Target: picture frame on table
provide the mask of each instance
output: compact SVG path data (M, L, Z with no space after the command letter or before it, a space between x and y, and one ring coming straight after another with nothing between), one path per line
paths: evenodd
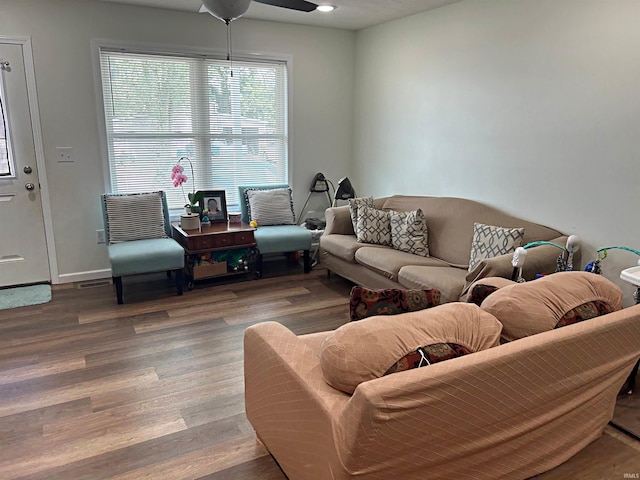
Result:
M211 191L205 191L203 196L199 203L203 217L207 211L207 215L211 224L220 223L227 223L228 217L225 190L213 190Z

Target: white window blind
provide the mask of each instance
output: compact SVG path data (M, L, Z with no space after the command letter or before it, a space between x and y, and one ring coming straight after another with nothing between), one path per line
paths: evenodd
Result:
M9 139L9 128L4 89L3 82L2 73L0 70L0 177L9 177L13 175L12 168L11 149Z
M254 61L234 59L231 73L230 62L223 59L128 52L101 49L100 59L112 192L123 193L165 190L170 208L179 209L186 203L181 187L174 187L171 178L171 168L185 155L193 163L194 175L192 179L188 162L182 161L188 180L183 186L185 194L200 190L225 190L228 205L238 205L237 186L244 184L269 184L288 183L287 65L282 61Z

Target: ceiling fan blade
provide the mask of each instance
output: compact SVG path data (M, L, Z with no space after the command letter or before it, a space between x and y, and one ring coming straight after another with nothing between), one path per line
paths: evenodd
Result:
M316 4L309 2L305 0L254 0L256 2L279 7L296 10L304 12L310 12L315 10L317 6Z

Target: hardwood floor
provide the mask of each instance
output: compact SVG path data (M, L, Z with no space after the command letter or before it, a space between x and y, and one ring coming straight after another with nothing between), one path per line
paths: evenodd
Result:
M172 281L163 274L124 278L125 305L117 306L112 285L84 289L72 284L54 287L51 303L0 312L0 479L50 479L73 480L130 479L285 480L285 476L257 440L244 414L242 333L249 324L275 319L299 334L336 328L348 320L349 283L316 267L310 274L296 273L258 280L223 284L213 281L201 283L181 297L176 297ZM548 480L574 478L588 479L623 478L624 473L640 473L640 444L608 427L604 436L562 466L537 478Z

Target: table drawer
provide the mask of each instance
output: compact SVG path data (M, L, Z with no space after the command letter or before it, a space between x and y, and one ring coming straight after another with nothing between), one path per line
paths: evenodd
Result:
M234 245L234 233L229 233L227 234L222 234L203 236L195 237L189 239L189 250L203 250L219 248L229 247Z
M253 231L248 231L244 232L237 232L233 233L233 240L236 245L252 245L255 243Z

